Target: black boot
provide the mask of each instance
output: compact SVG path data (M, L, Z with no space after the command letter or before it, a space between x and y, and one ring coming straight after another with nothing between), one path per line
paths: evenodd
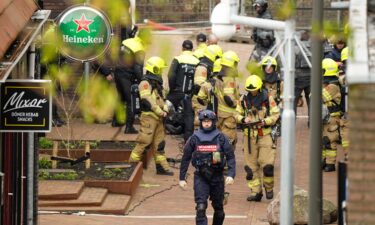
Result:
M125 129L124 133L127 134L138 134L138 131L133 127L135 126L126 126Z
M212 224L215 225L223 225L223 222L225 218L225 214L223 210L223 209L219 210L216 210L214 211L213 220Z
M326 164L324 168L324 171L327 172L331 172L335 171L335 164Z
M163 168L160 164L156 164L156 173L159 175L164 175L173 176L174 174L173 172L168 170L168 171Z
M273 199L274 194L273 190L267 191L266 189L266 199L269 199L267 200L272 199Z
M247 201L251 201L260 202L261 200L263 195L261 194L263 193L258 193L255 195L251 195L247 197Z

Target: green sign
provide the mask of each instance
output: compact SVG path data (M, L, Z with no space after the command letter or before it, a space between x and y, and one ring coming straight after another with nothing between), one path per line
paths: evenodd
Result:
M80 61L92 61L106 51L110 43L112 33L112 29L110 23L105 14L98 10L87 6L76 6L65 11L60 17L58 21L58 36L61 43L61 52L68 57Z

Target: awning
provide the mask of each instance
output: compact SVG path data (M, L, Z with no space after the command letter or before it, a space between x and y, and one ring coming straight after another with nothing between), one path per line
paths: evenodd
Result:
M13 69L25 53L34 40L40 32L43 25L47 20L51 12L50 10L38 10L27 20L26 24L18 34L16 38L6 50L5 54L0 61L0 82L4 82L7 78ZM0 36L1 45L3 41Z

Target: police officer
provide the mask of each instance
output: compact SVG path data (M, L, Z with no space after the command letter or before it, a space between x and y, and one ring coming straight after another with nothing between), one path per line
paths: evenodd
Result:
M310 112L310 107L309 109L310 101L310 94L311 90L310 85L310 80L311 70L303 54L299 48L297 48L296 51L296 55L295 66L296 70L295 75L295 93L296 99L295 97L294 108L296 116L297 114L297 104L302 100L301 95L303 91L308 107L308 112ZM301 43L307 48L305 49L310 49L310 39L308 31L304 31L301 35ZM306 52L306 55L309 59L311 63L311 51L310 53Z
M237 140L237 134L236 130L237 126L235 118L236 106L239 99L238 84L237 86L236 77L238 76L238 72L237 67L240 60L238 56L234 51L228 51L223 54L222 58L216 61L219 61L222 68L218 73L211 78L211 85L210 89L204 88L202 87L198 95L198 100L211 99L217 98L218 125L218 129L226 135L229 139L231 144L235 147ZM216 60L214 66L215 68Z
M119 65L114 68L114 78L116 85L118 91L122 102L126 105L126 125L124 133L129 134L134 134L139 132L133 126L135 116L131 105L132 99L131 86L134 84L138 84L142 78L143 72L143 67L145 52L145 45L147 41L147 35L145 30L138 30L138 36L124 40L122 43L122 50L120 56L120 61ZM115 117L112 126L117 126L122 125L117 123L116 119Z
M151 146L154 151L154 158L156 166L156 173L162 175L173 175L165 156L165 134L163 120L167 115L168 111L168 108L164 101L163 90L162 69L166 67L165 61L159 57L154 56L148 59L145 66L146 73L139 85L139 89L141 101L141 108L142 112L140 117L141 127L140 132L137 138L137 144L131 153L129 161L132 162L139 162L147 146Z
M214 208L213 225L222 225L225 217L223 205L224 197L224 185L234 184L235 171L236 165L234 151L228 140L216 127L216 116L214 112L208 110L204 110L199 113L200 127L189 139L185 146L180 169L179 184L181 188L185 189L187 185L186 180L186 175L190 161L196 169L194 173L194 194L196 206L196 225L207 225L207 215L206 217L207 201L209 197L212 202L212 207ZM223 173L225 162L227 160L228 170L228 175L224 182L224 177Z
M198 98L197 96L200 90L200 89L203 85L207 85L207 83L209 79L212 75L213 65L216 60L222 56L222 50L220 46L216 45L209 45L205 50L204 55L201 59L195 71L194 78L194 89L193 94L192 103L196 118L194 122L194 124L198 124L198 112L205 108L206 106L198 102Z
M331 59L327 58L322 61L323 76L323 81L322 98L323 104L328 108L330 116L329 120L323 124L323 149L322 153L323 163L323 168L325 172L335 171L335 167L337 152L337 142L339 141L340 119L342 114L341 107L341 95L338 78L338 66L336 62Z
M248 93L242 96L237 106L237 113L236 118L237 122L244 124L244 147L245 167L247 184L251 191L250 197L249 195L247 199L249 201L261 201L263 195L262 192L262 185L264 186L267 199L273 199L274 175L274 167L276 152L276 150L272 148L272 139L270 135L271 131L271 126L274 125L280 116L280 111L272 95L268 95L267 90L263 88L262 80L256 75L251 75L246 80L245 85L245 89Z
M196 37L196 43L197 47L193 54L196 58L201 59L203 57L205 49L206 49L207 45L206 43L207 39L206 35L202 33L199 33Z
M249 59L258 62L266 55L269 50L274 44L275 39L274 36L274 32L271 30L267 30L260 28L253 28L253 32L251 37L254 42L255 42L255 46L253 51ZM268 5L268 1L266 0L255 0L253 6L255 9L257 14L257 18L264 19L273 19L272 16L268 10L267 11Z
M270 56L267 56L262 59L261 66L262 64L262 70L264 73L263 85L266 89L269 95L271 95L276 102L276 104L280 106L281 108L281 94L283 91L283 81L282 81L279 73L277 72L278 66L277 62L275 58ZM275 126L272 126L272 130L271 135L273 143L271 147L276 148L277 142L277 137L281 135L281 121L280 119L276 122Z
M182 54L174 58L171 65L168 75L169 81L169 87L170 91L167 97L168 100L171 101L175 108L177 109L181 102L183 103L184 127L184 137L185 143L192 134L194 129L194 113L191 100L192 97L195 69L199 61L195 56L194 58L192 51L193 47L193 43L189 40L185 40L182 45Z

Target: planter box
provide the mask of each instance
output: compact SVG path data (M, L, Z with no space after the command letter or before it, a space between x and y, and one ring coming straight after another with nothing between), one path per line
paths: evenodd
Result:
M129 159L131 152L131 150L123 149L92 149L90 152L90 156L91 162L127 162ZM148 165L148 163L151 159L153 156L153 152L150 148L149 150L145 151L141 161L142 161L143 167L145 169L147 169ZM85 150L83 149L71 149L70 151L69 149L70 157L73 158L77 158L81 157L85 155ZM68 157L68 151L65 149L59 149L58 152L58 156L64 157ZM52 155L52 149L39 149L39 154L41 154Z
M109 192L112 193L129 195L133 196L135 194L137 187L138 187L143 174L142 162L138 162L131 176L128 181L114 180L84 180L85 186L92 187L100 187L108 189Z

